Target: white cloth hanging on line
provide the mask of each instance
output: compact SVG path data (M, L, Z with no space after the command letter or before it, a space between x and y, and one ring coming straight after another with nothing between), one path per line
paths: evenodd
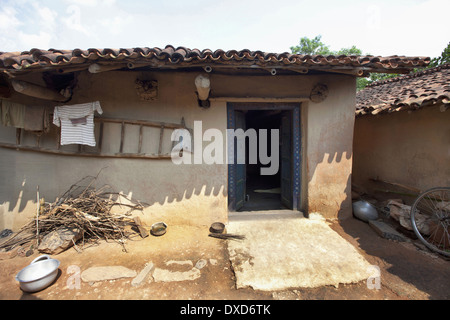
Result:
M70 105L56 106L54 109L53 122L56 126L61 127L61 138L60 145L77 144L81 144L95 147L96 143L94 133L94 114L96 110L99 114L103 114L99 101L89 103Z

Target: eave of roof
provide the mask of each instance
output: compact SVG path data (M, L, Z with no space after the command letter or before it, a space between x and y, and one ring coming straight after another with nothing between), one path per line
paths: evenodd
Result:
M281 68L294 71L305 72L311 70L334 71L362 76L369 72L406 73L414 68L427 66L430 61L430 57L416 57L394 56L385 57L375 56L353 56L341 55L337 56L331 55L326 56L318 55L303 55L287 53L268 53L260 51L240 50L233 50L225 51L220 49L214 51L207 49L203 50L180 47L175 48L169 44L165 49L144 47L128 49L88 49L60 50L52 49L46 50L34 49L22 52L0 52L0 70L15 74L33 71L82 69L87 68L94 63L106 65L114 65L125 68L136 65L149 68L164 69L199 67L209 65L218 68L230 67L235 68Z
M440 66L412 74L377 82L358 92L356 96L356 116L369 115L374 115L384 113L388 113L405 110L415 110L423 107L441 104L444 106L444 111L450 104L450 64Z

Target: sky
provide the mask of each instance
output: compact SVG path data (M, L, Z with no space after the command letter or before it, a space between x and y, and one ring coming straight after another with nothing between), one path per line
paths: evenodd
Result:
M157 47L163 48L167 45L216 50L246 49L277 53L290 52L290 47L298 44L301 37L313 38L318 35L322 35L322 41L334 50L356 46L365 54L381 56L397 55L438 57L450 41L450 28L447 17L450 10L450 0L379 0L375 1L315 0L261 0L257 1L239 0L220 1L216 0L157 0L0 0L0 52L29 50L33 48L46 49L67 49Z

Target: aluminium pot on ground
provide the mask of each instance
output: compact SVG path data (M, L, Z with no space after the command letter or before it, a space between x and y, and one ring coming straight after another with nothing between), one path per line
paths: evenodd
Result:
M363 221L367 222L370 220L374 220L378 219L378 213L376 209L373 205L366 201L362 200L358 201L357 201L352 204L353 209L353 213L355 217Z
M60 264L59 260L54 259L47 255L41 255L33 260L28 266L24 268L16 275L15 279L20 283L20 287L23 291L28 292L36 292L41 290L47 287L52 284L55 280L57 276L58 272L58 268Z

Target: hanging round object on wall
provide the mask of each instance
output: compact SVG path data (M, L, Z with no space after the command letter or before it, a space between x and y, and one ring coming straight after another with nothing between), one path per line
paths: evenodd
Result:
M323 101L327 98L328 94L329 91L327 86L324 84L317 84L311 91L310 95L310 99L312 102L319 103Z

